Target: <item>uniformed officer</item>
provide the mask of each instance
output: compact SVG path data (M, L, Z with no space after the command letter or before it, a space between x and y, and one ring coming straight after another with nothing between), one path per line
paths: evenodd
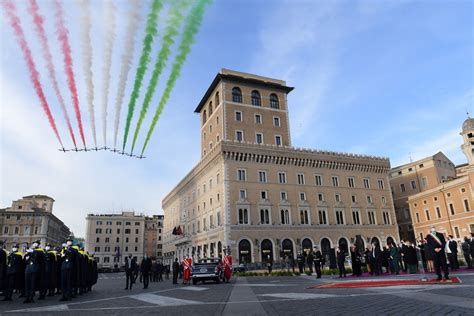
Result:
M41 277L42 281L42 288L40 294L40 298L44 298L48 292L48 296L53 296L56 283L56 255L55 251L51 249L51 245L47 244L45 247L44 258L44 265Z
M14 244L12 248L10 253L7 258L6 280L5 289L5 297L2 301L11 301L13 292L15 289L20 290L21 288L21 282L23 278L21 277L24 273L23 257L23 253L19 251L19 247L18 244Z
M82 256L79 252L79 246L75 245L72 245L72 240L71 242L71 249L75 254L75 258L72 273L72 296L70 297L75 298L78 294L79 296L79 290L82 280L81 282L82 271L81 267L82 261Z
M32 247L28 248L25 257L25 292L26 298L24 303L30 303L34 302L34 297L35 293L40 272L41 272L43 261L43 251L40 247L39 249L40 241L38 240L32 243Z
M74 262L76 259L76 253L72 247L72 239L67 239L65 247L61 251L61 287L62 297L59 301L66 301L71 300L72 294L72 276L74 268Z
M5 292L7 280L6 274L8 253L7 252L4 248L4 242L0 240L0 292L4 294Z

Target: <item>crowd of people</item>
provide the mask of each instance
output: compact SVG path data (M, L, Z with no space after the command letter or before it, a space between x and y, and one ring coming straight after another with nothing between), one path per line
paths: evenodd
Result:
M89 255L80 245L73 245L73 239L68 239L59 248L47 243L43 249L39 240L25 246L22 252L18 244L14 244L10 250L4 249L4 244L0 240L0 293L4 296L3 301L12 301L15 293L20 298L24 298L24 303L33 303L37 293L40 300L57 295L61 295L60 301L67 301L91 291L92 287L97 281L98 276L97 269L97 264L93 256Z
M126 285L125 290L132 290L133 285L136 281L138 279L140 283L143 283L143 289L147 289L150 282L163 282L163 275L165 275L165 279L169 280L170 269L170 265L165 265L160 261L153 258L153 259L145 255L139 265L134 257L130 254L129 256L125 258L125 265Z

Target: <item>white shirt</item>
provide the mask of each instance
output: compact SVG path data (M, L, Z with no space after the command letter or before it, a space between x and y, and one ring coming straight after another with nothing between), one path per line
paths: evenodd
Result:
M446 253L450 253L448 254L452 253L450 249L449 245L451 242L451 240L450 240L446 243L445 248Z

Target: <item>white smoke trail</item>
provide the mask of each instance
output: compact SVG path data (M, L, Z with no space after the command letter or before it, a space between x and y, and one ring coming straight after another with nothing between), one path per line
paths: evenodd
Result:
M87 97L88 109L93 138L95 147L97 147L96 132L95 120L94 101L94 85L92 80L93 76L92 67L92 48L90 35L91 27L91 23L90 18L91 14L90 9L90 0L78 0L77 2L80 8L81 13L80 26L80 36L82 51L82 56L83 62L82 62L85 81L86 86L87 90Z
M104 20L105 24L104 37L105 42L104 45L103 61L102 76L102 114L103 136L104 146L106 146L107 126L107 113L108 99L110 79L110 72L112 60L112 51L114 43L115 35L115 28L116 24L115 17L115 7L112 0L106 0L105 3L105 13Z
M122 56L121 67L118 84L118 88L115 103L114 137L114 148L116 147L121 111L127 80L128 75L131 65L134 53L135 39L136 30L140 19L139 13L141 1L139 0L129 0L132 9L128 11L128 20L124 44L125 42L124 52Z

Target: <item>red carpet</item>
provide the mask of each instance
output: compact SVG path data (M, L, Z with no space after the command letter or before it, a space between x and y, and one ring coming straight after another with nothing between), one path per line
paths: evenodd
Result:
M309 287L309 289L326 288L355 288L378 287L384 287L406 285L415 285L438 284L448 284L461 283L461 280L457 277L452 277L451 280L445 281L439 281L436 279L427 279L425 282L421 279L400 279L378 280L356 281L348 281L336 282L321 284Z

